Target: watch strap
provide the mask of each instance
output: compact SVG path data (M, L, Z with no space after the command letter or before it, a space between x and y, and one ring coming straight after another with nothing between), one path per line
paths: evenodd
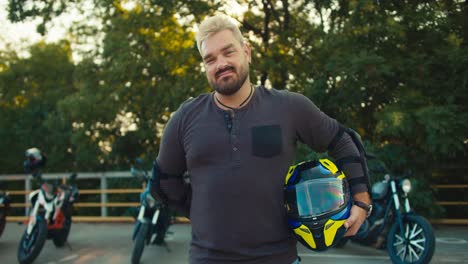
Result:
M367 218L370 215L372 207L373 206L360 201L353 201L353 204L363 209L367 212Z

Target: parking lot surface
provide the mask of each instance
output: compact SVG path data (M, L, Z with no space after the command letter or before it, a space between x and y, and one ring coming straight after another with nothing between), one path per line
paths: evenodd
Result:
M132 223L101 223L97 224L89 223L73 223L69 239L69 246L62 248L56 248L50 240L47 241L41 253L34 263L47 264L71 263L82 264L114 264L129 263L133 246L131 238L133 227ZM313 252L299 245L298 250L302 260L301 264L318 263L348 263L352 264L391 263L386 251L367 247L352 243L348 243L343 249L331 249L324 252ZM190 224L176 224L171 226L167 240L168 248L152 245L146 247L140 263L187 264L191 228ZM434 230L436 237L436 250L431 263L468 263L468 226L435 226ZM4 264L17 263L16 254L20 238L26 226L15 223L7 223L4 234L0 238L0 263Z

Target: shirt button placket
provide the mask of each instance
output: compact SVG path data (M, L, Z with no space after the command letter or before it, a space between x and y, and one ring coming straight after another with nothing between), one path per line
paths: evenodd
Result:
M233 156L233 160L236 166L239 166L240 164L240 159L239 140L239 120L235 114L232 120L232 124L231 137Z

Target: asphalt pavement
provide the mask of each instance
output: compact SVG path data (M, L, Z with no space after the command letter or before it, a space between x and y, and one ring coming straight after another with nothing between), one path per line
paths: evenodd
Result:
M97 224L89 223L74 223L69 238L69 245L63 248L56 248L50 240L47 241L41 253L34 263L47 264L71 263L78 264L111 264L130 263L130 258L133 246L131 236L133 229L133 225L129 223L101 223ZM324 252L313 252L299 245L298 250L302 260L301 264L324 263L347 263L352 264L391 263L386 251L363 246L353 243L348 243L343 249L331 249ZM141 260L143 264L155 263L174 264L187 264L191 228L190 224L176 224L171 226L167 240L168 248L152 245L146 247ZM431 263L468 263L468 226L434 226L434 232L436 236L436 250ZM4 233L0 239L0 264L17 263L16 254L19 241L26 226L8 222Z

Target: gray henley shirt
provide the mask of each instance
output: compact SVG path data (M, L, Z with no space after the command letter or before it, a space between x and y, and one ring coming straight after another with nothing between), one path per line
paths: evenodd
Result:
M264 264L292 263L297 257L295 237L288 226L284 206L284 194L283 189L285 176L294 159L297 141L301 141L317 152L325 152L330 142L339 129L339 123L322 112L306 97L300 94L283 90L268 89L260 86L256 87L250 101L243 108L233 111L222 110L214 102L213 93L204 94L183 103L170 119L164 131L157 162L162 172L174 175L181 175L187 170L190 176L192 192L190 206L190 218L192 226L192 239L190 251L190 263L195 264L227 263ZM346 132L332 150L328 150L330 156L336 159L350 155L359 156L358 151ZM185 197L181 180L171 180L161 181L162 188L170 200L176 201ZM348 164L343 169L348 178L363 176L360 164ZM352 193L367 191L365 184L359 184L352 187Z

